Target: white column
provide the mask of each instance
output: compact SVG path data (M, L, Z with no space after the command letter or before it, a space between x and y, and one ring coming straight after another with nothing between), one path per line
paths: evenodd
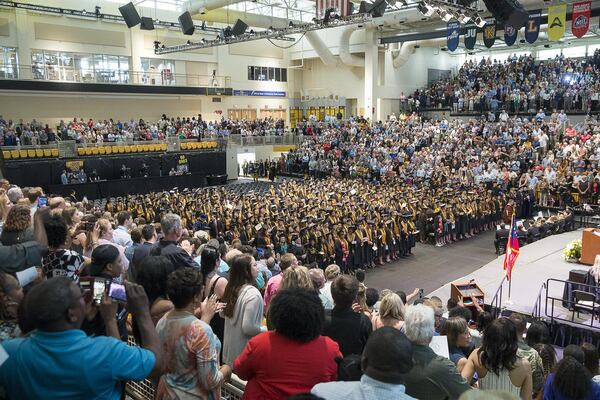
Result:
M31 53L31 48L33 32L34 28L32 23L30 27L27 11L20 9L15 9L15 22L17 37L17 44L18 62L21 67L19 71L19 79L32 79L32 73L31 68L26 68L23 66L28 66L32 64Z
M142 55L144 51L144 31L140 31L137 27L133 29L128 29L130 36L130 45L131 63L130 67L132 71L131 83L138 84L142 84L142 65L141 61Z
M377 102L378 94L377 96L378 70L379 72L378 61L377 30L365 30L365 57L364 80L364 102L363 102L365 110L364 117L373 120L377 115L378 112L377 107L378 106ZM375 107L375 113L372 111Z

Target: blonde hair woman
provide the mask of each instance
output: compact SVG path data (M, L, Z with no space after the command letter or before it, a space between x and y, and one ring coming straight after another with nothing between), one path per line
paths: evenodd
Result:
M291 266L286 269L283 273L283 278L281 283L280 290L284 289L299 288L303 289L314 290L314 286L311 278L307 268L303 266Z
M402 331L404 325L405 311L405 307L399 295L393 292L388 292L381 300L378 313L374 314L372 320L373 330L378 329L384 326L389 326Z
M8 214L12 206L12 202L11 202L6 194L6 192L4 189L0 189L0 233L1 233Z

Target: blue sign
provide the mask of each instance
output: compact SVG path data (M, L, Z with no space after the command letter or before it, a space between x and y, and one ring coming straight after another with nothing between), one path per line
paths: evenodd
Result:
M278 91L269 91L249 90L234 90L233 92L233 96L241 96L264 97L284 97L286 96L286 92Z
M528 43L533 44L537 40L539 35L540 29L541 16L542 10L535 10L530 12L529 18L526 24L525 29L525 38Z
M451 21L453 22L448 22L447 27L447 44L448 50L452 52L456 50L458 46L459 42L460 30L460 23L456 21Z
M510 25L506 25L504 29L504 34L505 42L507 46L511 46L515 43L517 36L518 31L514 26Z

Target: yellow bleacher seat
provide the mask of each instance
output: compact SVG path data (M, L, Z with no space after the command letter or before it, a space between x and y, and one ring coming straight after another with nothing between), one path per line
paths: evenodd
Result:
M84 148L77 148L77 154L80 156L82 156L86 154L86 149Z
M118 145L120 146L118 146L119 152L120 153L125 153L125 146Z
M112 154L112 147L110 146L106 146L105 149L106 154Z
M127 145L125 147L124 145L125 153L131 153L132 149L131 151L131 146Z
M91 150L91 154L96 155L98 155L100 153L100 149L97 147L92 147Z
M185 150L187 150L189 145L187 144L189 143L181 143L180 148L180 149Z
M51 149L44 149L43 152L44 153L44 157L50 157L52 156L52 152Z
M144 152L148 152L149 150L149 145L145 144L143 146L142 144L142 149Z
M27 152L28 157L31 158L36 157L36 151L33 149L28 149Z
M166 151L167 149L167 145L168 144L164 143L160 145L160 151Z
M121 151L119 151L119 147L117 146L111 146L112 152L113 154L117 154Z
M27 151L25 150L19 150L19 154L21 158L27 158Z
M7 150L4 150L3 152L3 156L5 159L9 159L13 158L11 156L11 152Z
M145 151L143 149L143 145L136 145L136 150L137 152L141 152Z
M104 155L102 154L106 154L106 148L107 147L103 146L98 148L99 154Z
M57 157L59 156L59 152L58 149L54 148L55 149L51 149L51 153L52 157Z
M44 155L44 153L42 149L37 149L35 150L36 156L37 157L43 157Z
M20 154L18 150L10 150L12 158L19 158L20 156Z

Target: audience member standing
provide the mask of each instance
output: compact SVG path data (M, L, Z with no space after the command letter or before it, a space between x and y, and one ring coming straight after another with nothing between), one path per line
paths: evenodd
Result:
M258 334L263 330L261 326L263 314L263 306L261 294L254 285L258 272L255 259L251 255L244 254L234 257L230 271L230 278L221 301L227 305L221 314L225 319L223 353L223 362L228 365L233 365L233 361L243 350L250 339Z
M165 215L161 221L161 227L164 237L154 245L150 252L150 255L161 255L167 257L176 269L183 267L189 267L198 268L198 266L187 252L176 244L181 237L183 230L181 218L178 215L170 213Z
M293 394L307 392L317 383L333 381L337 378L337 360L342 358L338 344L327 337L321 336L324 320L324 309L316 291L298 288L290 289L282 288L272 300L269 312L269 319L274 329L256 336L249 341L244 350L235 361L234 370L240 378L248 381L244 393L243 399L284 399Z
M369 338L361 359L361 365L364 372L359 382L343 382L321 383L315 386L311 393L327 400L361 400L366 399L389 400L409 400L414 398L405 393L405 374L411 370L413 363L412 357L413 353L410 342L403 333L391 327L383 327L373 333Z
M470 389L468 382L460 375L452 361L442 356L437 355L429 346L435 331L434 327L435 321L433 308L420 304L408 307L406 312L405 329L406 335L412 343L414 366L405 376L407 394L419 399L435 400L458 399L462 393Z
M334 308L326 315L325 326L323 334L331 338L339 344L341 352L345 357L352 354L357 355L362 354L365 345L372 330L372 325L370 319L363 313L358 313L353 310L353 305L358 294L359 284L356 278L346 275L342 275L337 277L331 286L331 291L334 302Z

